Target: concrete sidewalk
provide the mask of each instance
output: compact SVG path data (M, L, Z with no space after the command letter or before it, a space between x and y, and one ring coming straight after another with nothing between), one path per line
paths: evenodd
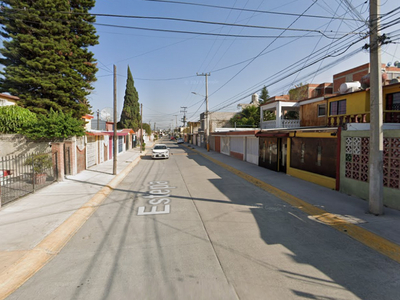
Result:
M333 226L356 239L360 240L356 235L363 235L362 239L366 240L365 243L372 248L387 248L387 244L377 245L383 240L387 240L391 247L388 252L396 252L394 256L396 261L400 262L400 211L384 207L384 215L380 216L376 216L368 213L368 205L367 201L351 196L281 173L272 171L213 151L207 152L207 150L193 145L185 144L203 156L217 163L221 163L226 168L232 168L232 172L259 186L263 185L267 186L266 190L275 190L277 195L287 194L279 198L290 198L288 203L299 208L301 210L305 211L304 206L308 207L309 218L321 223ZM324 212L320 219L311 213L309 211L313 211ZM347 231L346 223L357 229L350 234ZM328 224L332 221L337 224ZM376 239L377 236L383 239ZM365 230L358 230L357 228Z
M74 213L104 188L116 177L121 176L121 172L132 164L140 161L140 151L138 147L122 153L117 156L117 175L112 175L113 171L113 159L92 167L74 176L67 176L64 181L55 183L0 208L0 231L1 235L0 252L0 274L26 254L29 251L35 247L47 236L62 224Z

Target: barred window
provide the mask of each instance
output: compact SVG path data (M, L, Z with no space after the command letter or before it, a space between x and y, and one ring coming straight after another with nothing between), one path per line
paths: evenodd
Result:
M346 100L338 100L340 101L336 101L330 102L330 115L341 115L346 114Z

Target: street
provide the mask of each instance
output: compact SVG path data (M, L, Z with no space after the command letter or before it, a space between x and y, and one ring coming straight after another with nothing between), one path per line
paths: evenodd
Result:
M163 140L170 148L170 159L153 160L150 155L145 156L68 243L57 256L6 299L208 299L398 299L400 291L400 268L399 264L332 228L311 219L303 212L208 160L186 146Z

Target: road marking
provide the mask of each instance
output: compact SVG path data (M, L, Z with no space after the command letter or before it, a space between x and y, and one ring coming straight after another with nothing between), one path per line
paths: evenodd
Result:
M166 214L170 213L170 207L169 203L172 201L167 197L170 197L171 189L175 189L177 187L170 187L168 181L153 181L149 183L149 195L142 197L148 200L148 204L152 205L149 212L145 212L146 207L144 206L138 207L137 216L145 215ZM158 205L164 205L164 209L162 210L157 209Z
M399 245L365 229L360 227L349 220L348 217L344 218L340 215L332 214L279 189L245 173L217 160L195 149L192 150L195 151L205 158L226 169L236 175L257 186L307 214L316 219L320 222L333 228L349 236L367 246L399 263L400 263L400 245Z

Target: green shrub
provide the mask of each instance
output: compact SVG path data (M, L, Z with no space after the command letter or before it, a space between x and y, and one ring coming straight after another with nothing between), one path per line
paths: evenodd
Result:
M71 137L72 136L81 136L85 135L85 120L81 119L76 119L72 116L72 112L65 115L62 111L56 112L51 109L48 115L38 115L38 119L36 123L35 123L30 126L25 127L21 133L32 139L44 139L46 138L51 139L58 138L62 139Z
M4 106L0 107L0 133L19 133L22 128L29 126L37 122L36 114L31 112L27 109L16 105L9 106Z
M40 153L42 154L34 154L28 158L25 162L25 165L29 166L33 166L33 169L35 173L40 174L45 173L46 170L52 167L52 159L50 155L45 153Z

